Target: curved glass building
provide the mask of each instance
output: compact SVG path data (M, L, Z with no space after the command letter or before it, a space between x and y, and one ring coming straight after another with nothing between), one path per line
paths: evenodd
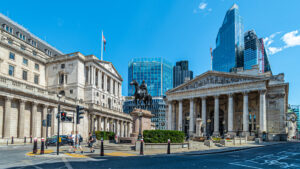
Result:
M213 51L213 70L217 71L228 72L232 71L234 67L235 68L239 67L243 67L243 49L244 43L243 30L244 30L242 17L240 16L238 7L235 3L227 12L223 21L223 23L220 29L219 30L216 40L216 47Z

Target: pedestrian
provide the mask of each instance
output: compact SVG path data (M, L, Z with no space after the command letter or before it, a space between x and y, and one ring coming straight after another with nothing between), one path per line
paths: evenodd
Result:
M71 143L70 152L74 151L72 152L75 153L75 148L76 150L75 145L76 137L74 133L74 131L72 131L70 136L69 137L70 140L72 140Z
M76 137L75 135L76 139L76 146L75 146L77 150L79 148L81 150L81 154L83 154L83 150L80 144L81 136L78 132L77 130L76 133Z
M93 143L97 141L96 140L92 135L93 134L89 133L88 143L88 147L90 148L91 153L94 153L95 151L93 147Z

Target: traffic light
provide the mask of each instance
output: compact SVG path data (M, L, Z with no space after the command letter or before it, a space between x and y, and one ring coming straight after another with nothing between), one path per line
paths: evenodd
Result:
M50 127L51 125L52 120L51 122L52 118L51 120L52 116L51 114L47 114L47 126Z
M77 105L76 110L76 123L79 124L80 124L80 119L85 117L79 115L84 114L84 112L82 111L84 108L84 107Z
M62 122L67 120L67 113L65 112L61 112L61 120Z

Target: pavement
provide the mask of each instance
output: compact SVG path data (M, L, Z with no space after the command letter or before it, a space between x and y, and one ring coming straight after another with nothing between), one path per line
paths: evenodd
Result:
M69 169L76 168L156 168L211 168L300 168L300 143L296 142L289 142L287 143L265 143L265 145L256 145L229 147L221 147L198 151L174 152L174 151L169 155L162 151L163 154L156 152L150 155L139 156L137 152L123 148L121 152L111 148L112 146L107 145L104 158L99 156L99 149L96 149L96 153L89 153L86 147L83 155L76 153L68 153L66 149L67 147L62 147L62 152L58 157L55 151L50 152L56 147L49 147L47 154L31 156L27 155L32 151L32 145L26 145L0 146L0 168L65 168Z

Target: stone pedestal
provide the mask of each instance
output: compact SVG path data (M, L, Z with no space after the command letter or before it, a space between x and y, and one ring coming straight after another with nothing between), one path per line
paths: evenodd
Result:
M143 134L143 131L146 130L150 130L154 129L152 127L151 118L154 116L150 111L141 109L135 109L130 113L133 118L133 130L131 136L131 137L135 137L137 138L139 134L139 132L140 126L141 128L141 134ZM141 126L140 125L141 122Z

